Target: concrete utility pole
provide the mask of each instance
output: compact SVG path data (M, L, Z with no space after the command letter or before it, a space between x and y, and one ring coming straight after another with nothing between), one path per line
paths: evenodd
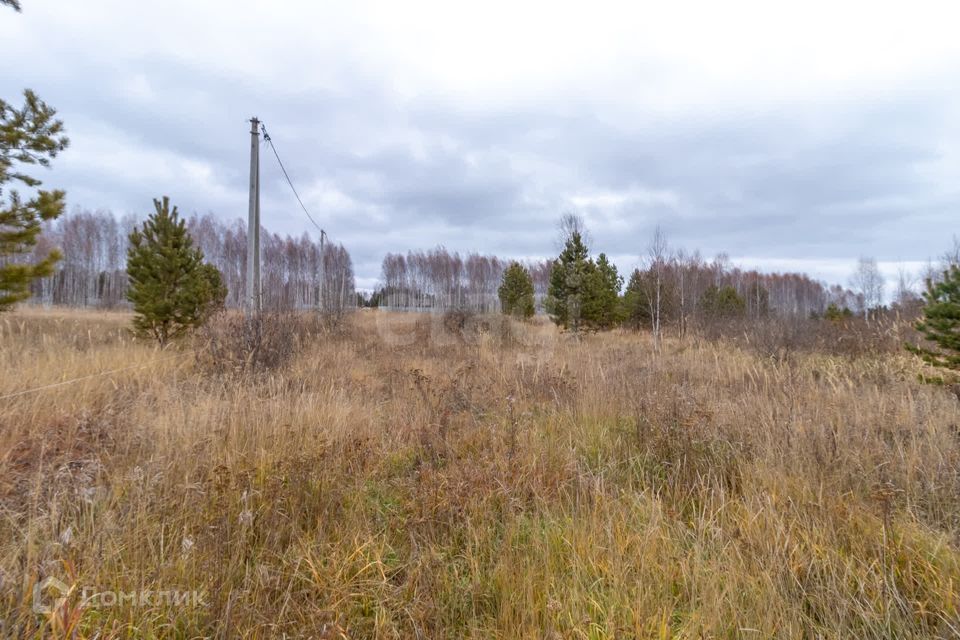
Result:
M250 171L247 264L247 285L245 307L249 314L258 315L262 309L261 278L260 261L260 199L259 160L259 120L255 116L251 120L251 142Z

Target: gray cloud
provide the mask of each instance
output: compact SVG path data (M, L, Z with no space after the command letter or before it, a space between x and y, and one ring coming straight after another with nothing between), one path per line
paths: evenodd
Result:
M247 74L225 53L198 41L196 50L154 49L112 35L82 39L75 33L52 51L22 45L0 72L0 92L8 99L30 84L60 110L74 143L48 175L48 183L67 189L70 205L141 212L161 193L170 194L184 211L212 211L226 219L245 216L248 140L246 119L255 114L263 118L310 210L352 252L362 284L375 281L384 252L443 245L453 250L493 252L510 258L553 254L554 223L563 211L578 211L588 219L596 249L618 257L625 268L643 252L653 226L661 223L676 245L756 260L805 259L815 273L835 278L837 261L873 254L883 261L921 260L942 250L948 230L958 231L956 207L960 198L957 98L947 75L899 78L846 92L840 89L767 100L677 100L678 108L647 107L621 78L580 86L573 76L542 91L513 90L465 95L438 82L406 89L386 50L377 55L378 42L362 40L330 57L330 42L322 46L326 66L312 73L321 56L305 41L303 56L274 37L274 49L264 48L262 66ZM264 224L283 233L313 232L282 179L267 147L262 147ZM54 11L53 3L38 1L21 16L0 13L0 32L21 43L37 37ZM622 73L637 84L667 82L678 63L651 58ZM51 26L54 38L72 28L68 17ZM177 25L173 20L157 27L157 38ZM256 33L256 24L239 23L245 34Z

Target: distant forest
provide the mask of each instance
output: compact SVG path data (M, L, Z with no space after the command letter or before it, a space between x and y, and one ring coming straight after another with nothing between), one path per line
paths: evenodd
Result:
M64 255L52 277L40 279L33 283L33 301L38 303L82 307L112 308L126 306L127 275L125 269L129 234L138 222L137 216L127 215L118 219L108 211L77 211L62 216L45 228L32 256L23 256L29 261L45 255L54 247L59 247ZM342 309L356 305L355 284L351 257L343 245L326 243L323 248L306 233L298 238L276 234L263 229L261 233L263 308L271 310L313 308ZM226 224L211 214L201 216L193 215L187 219L187 226L196 246L202 250L207 261L220 271L228 290L226 306L240 307L246 284L247 240L246 221L239 219Z
M800 273L762 273L733 266L727 257L722 255L707 262L698 252L687 254L682 251L660 257L638 270L643 275L658 271L664 293L664 316L683 311L686 318L696 318L705 292L711 287L733 287L745 301L748 314L754 316L772 313L801 316L824 313L830 304L860 312L863 306L863 296L838 285L829 286ZM504 271L512 261L488 255L470 254L463 256L440 247L429 251L411 251L406 254L388 253L382 263L382 287L376 291L370 301L371 305L407 309L436 309L465 308L481 312L494 311L499 308L498 291ZM522 261L531 276L538 311L542 311L550 280L552 260Z
M318 308L341 310L358 305L410 310L470 309L481 313L500 310L498 291L505 269L514 261L492 255L454 253L444 248L387 253L383 260L380 286L368 294L357 293L351 257L342 244L328 243L323 247L306 233L299 237L285 236L264 230L261 234L264 308L276 310ZM707 289L731 287L744 300L749 318L769 314L802 317L824 314L831 306L861 313L873 304L863 292L821 282L801 273L763 273L734 266L725 254L708 260L697 251L674 250L640 258L641 265L633 273L623 274L624 280L646 281L656 277L663 292L663 315L696 320ZM52 277L37 280L32 286L34 303L82 307L111 308L126 306L127 277L125 269L128 235L138 221L132 213L118 218L108 211L75 210L48 224L32 254L19 258L26 261L34 260L58 246L64 255ZM186 218L189 232L206 257L221 273L228 290L227 307L241 307L246 278L246 221L238 219L228 224L209 214ZM544 311L553 260L522 260L533 282L537 312Z

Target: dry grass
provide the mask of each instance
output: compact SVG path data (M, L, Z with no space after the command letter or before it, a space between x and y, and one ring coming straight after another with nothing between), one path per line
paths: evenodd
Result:
M669 342L658 356L643 335L611 333L573 341L543 324L475 327L456 337L419 317L361 313L340 334L318 334L281 368L255 375L211 375L190 354L162 353L126 337L122 314L61 314L30 311L0 317L0 395L108 369L145 366L0 402L0 618L8 635L31 637L310 637L314 638L953 637L960 633L960 420L957 398L944 389L917 384L913 360L897 356L841 358L817 353L766 358L725 343ZM146 602L79 602L84 587L113 592L199 590L202 602L148 597ZM31 610L33 586L52 575L76 589L56 615L38 615Z

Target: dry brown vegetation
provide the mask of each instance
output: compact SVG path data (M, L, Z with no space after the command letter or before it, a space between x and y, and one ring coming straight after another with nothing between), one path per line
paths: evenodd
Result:
M429 316L361 313L335 332L302 320L291 338L277 337L279 356L255 370L228 362L230 326L178 351L162 352L128 337L123 315L22 311L0 318L0 395L106 370L125 371L0 401L0 617L7 635L33 637L594 638L953 637L960 633L960 432L957 397L945 389L916 382L917 362L900 353L832 355L816 351L780 351L776 357L722 340L667 340L658 354L644 334L612 333L573 339L546 325L467 321L452 328ZM83 588L115 592L201 590L201 602L80 602ZM63 606L50 616L31 611L33 587L53 575L75 589Z

